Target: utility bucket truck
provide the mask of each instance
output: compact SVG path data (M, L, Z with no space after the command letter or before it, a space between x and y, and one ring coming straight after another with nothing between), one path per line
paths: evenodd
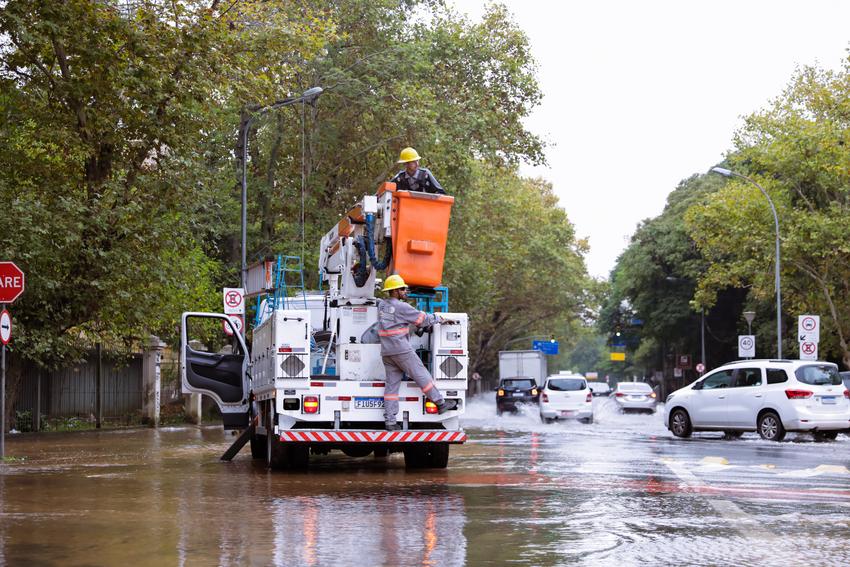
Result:
M257 297L258 309L250 348L232 321L224 314L188 312L182 315L181 350L181 377L184 392L204 393L213 398L221 409L225 428L246 430L224 458L232 457L249 440L253 458L264 458L271 469L305 468L311 454L326 454L335 449L353 457L403 452L408 468L445 468L451 444L463 443L467 438L458 421L465 408L468 363L467 314L448 312L448 289L440 287L453 197L417 192L397 191L394 183L383 183L376 195L364 196L321 240L319 269L326 292L287 294L285 262L260 262L249 269L246 296ZM383 413L385 377L377 331L377 272L401 274L422 311L439 311L445 322L411 335L411 342L452 409L441 415L413 381L403 380L399 394L399 431L386 431Z

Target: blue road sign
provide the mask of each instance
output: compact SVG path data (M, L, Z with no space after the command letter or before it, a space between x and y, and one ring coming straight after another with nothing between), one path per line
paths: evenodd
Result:
M541 341L535 340L532 345L532 349L540 351L548 355L557 355L559 351L559 345L558 341Z

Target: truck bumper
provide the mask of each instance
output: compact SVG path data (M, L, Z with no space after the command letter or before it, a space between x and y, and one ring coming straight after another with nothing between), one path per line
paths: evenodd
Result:
M279 438L281 442L316 443L422 443L437 442L455 444L462 444L468 439L465 431L425 430L391 431L375 430L315 430L299 429L280 431Z

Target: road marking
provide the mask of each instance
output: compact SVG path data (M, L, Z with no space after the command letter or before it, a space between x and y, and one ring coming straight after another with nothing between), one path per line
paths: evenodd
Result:
M746 513L738 506L729 500L707 497L708 502L718 514L734 523L736 528L746 539L754 538L775 540L779 537L767 530L754 518ZM701 481L681 463L671 459L661 459L664 463L684 484L698 492L711 488Z
M805 478L828 474L850 474L850 471L847 467L839 465L830 465L822 464L812 468L778 473L778 476L794 478Z
M729 461L726 458L718 456L706 456L699 462L704 465L710 464L717 465L729 465Z

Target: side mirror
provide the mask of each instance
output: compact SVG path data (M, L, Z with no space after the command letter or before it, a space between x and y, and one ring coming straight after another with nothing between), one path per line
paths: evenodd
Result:
M703 387L703 381L698 381L692 386L692 390L701 390Z

